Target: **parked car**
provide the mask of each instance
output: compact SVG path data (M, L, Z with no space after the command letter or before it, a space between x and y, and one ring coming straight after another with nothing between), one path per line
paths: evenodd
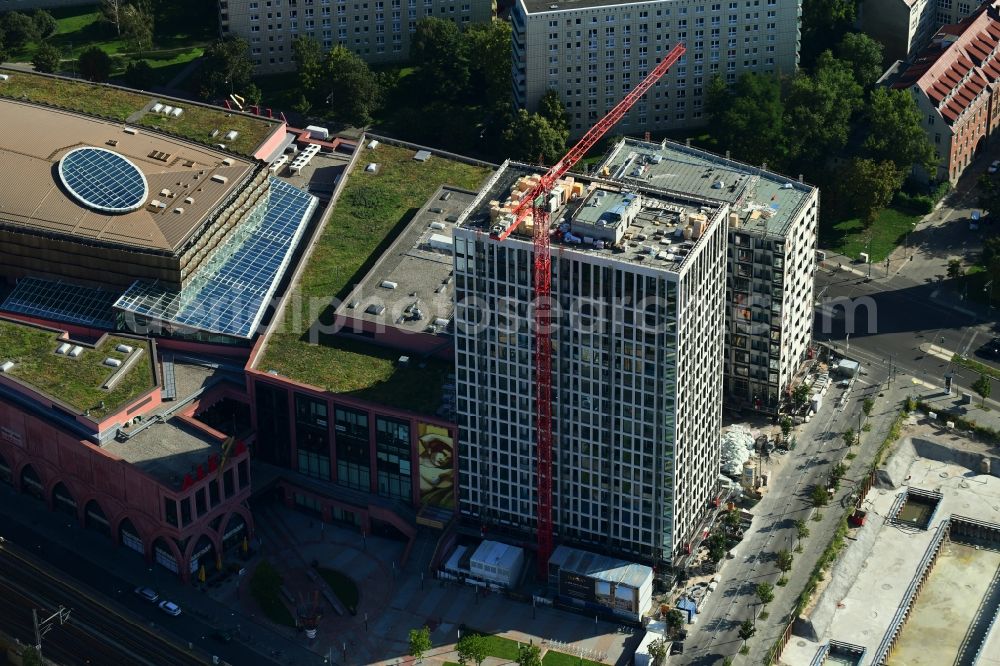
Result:
M181 609L178 605L173 602L167 600L163 600L157 605L161 610L170 615L175 617L181 615Z
M998 170L1000 170L1000 160L994 160L988 168L988 173L993 174L997 173Z
M134 591L139 596L150 603L154 603L159 599L159 595L156 591L149 587L137 587Z
M1000 338L995 338L980 347L977 351L977 355L990 359L1000 359Z

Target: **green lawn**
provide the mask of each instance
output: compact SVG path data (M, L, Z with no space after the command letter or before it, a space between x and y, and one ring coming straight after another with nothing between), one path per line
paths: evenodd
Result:
M904 243L907 233L923 216L909 214L894 208L888 208L881 211L871 228L871 237L870 252L868 248L867 232L861 220L857 218L831 223L824 221L820 229L820 246L824 249L828 249L856 260L861 252L869 252L871 262L877 264L884 261L894 248Z
M518 650L518 642L514 640L495 635L469 630L472 633L478 633L484 636L486 640L486 651L488 655L510 661L516 661L519 655ZM463 635L467 632L463 631Z
M383 144L376 151L367 153L359 164L374 161L380 165L377 173L367 173L360 166L353 171L324 231L314 246L313 253L290 301L306 304L345 298L351 287L360 281L395 236L442 183L475 190L489 174L489 170L433 156L426 164L412 160L414 151ZM325 326L332 322L332 310L328 308L321 314L310 313L295 327L287 317L282 328L270 336L265 354L257 366L262 371L274 371L298 381L339 393L347 393L386 404L423 412L434 412L440 397L440 385L448 371L448 364L428 362L428 368L396 368L397 352L328 335L319 335L318 344L305 339L316 315Z
M81 356L75 359L53 353L59 345L58 334L0 319L0 363L10 360L16 362L9 375L35 387L45 394L56 398L83 412L89 409L91 417L100 419L154 387L149 345L136 340L110 336L95 350L86 348ZM116 370L102 364L107 357L124 360L128 356L114 350L119 343L144 348L143 356L110 391L100 388ZM105 408L98 408L102 400Z
M985 374L991 378L1000 380L1000 371L993 367L975 360L955 354L952 358L952 362L956 364L970 369L979 374Z
M596 662L576 656L570 655L564 653L556 652L549 650L542 659L543 666L603 666L600 662Z
M207 108L188 104L179 118L150 113L143 116L136 124L156 128L209 145L216 145L229 130L236 130L239 134L235 140L224 142L228 150L249 156L263 140L270 134L275 124L260 118L235 114L229 115L223 109ZM215 138L210 137L213 130L219 130L219 135Z
M356 614L359 600L359 594L358 587L352 579L343 573L336 570L319 567L317 571L341 602L352 615Z
M140 53L133 52L132 47L118 34L113 26L103 21L95 4L50 9L57 22L57 30L47 41L62 52L64 71L75 72L75 61L83 51L96 45L114 58L113 76L121 74L129 60L141 58L147 60L154 69L154 78L150 81L150 85L165 84L186 64L202 55L205 46L217 36L217 16L215 4L198 0L173 0L155 4L154 37L152 47ZM11 53L11 59L30 62L38 45L31 43Z
M280 588L282 583L282 578L270 562L264 560L257 567L252 574L250 582L250 591L252 596L257 603L268 620L276 624L292 627L295 627L295 619L282 600Z
M0 96L47 104L92 115L123 121L134 112L140 110L154 98L137 92L116 89L84 82L56 78L13 70L7 70L12 72L10 79L0 84ZM228 150L249 156L263 139L271 133L276 123L261 118L230 114L226 110L189 104L185 105L182 117L174 118L151 113L142 117L137 124L161 129L206 145L214 145L220 141L209 136L212 130L217 128L222 135L229 130L239 131L237 139L227 143Z

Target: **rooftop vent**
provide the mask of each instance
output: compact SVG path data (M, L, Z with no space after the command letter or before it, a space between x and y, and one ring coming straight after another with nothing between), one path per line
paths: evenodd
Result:
M126 133L132 135L136 135L140 132L135 128L130 127L126 127L122 130Z
M117 368L123 364L120 360L108 357L102 363L107 366Z
M184 208L182 207L178 207L173 210L173 212L176 214L181 214L184 212Z
M151 108L152 112L156 113L160 113L163 110L164 106L162 103L155 103Z
M220 133L220 129L214 129L209 133L210 138L215 138Z
M0 365L0 372L5 373L9 372L15 365L13 361L6 361Z
M123 344L116 345L116 351L120 353L130 354L133 352L134 348L131 346Z
M227 177L218 174L214 174L211 178L212 181L224 184L228 181Z
M235 163L232 159L227 157L222 160L222 164L226 166L231 166Z
M230 130L230 131L226 133L225 138L228 141L232 141L236 139L239 133L238 132L234 130Z
M373 315L380 315L385 310L385 306L380 304L371 304L365 309L365 313Z
M0 74L0 81L5 81L9 80L10 76L6 74Z
M189 196L184 199L184 203L189 205L194 203L194 199L191 197Z
M83 347L78 345L74 346L69 350L68 355L73 358L77 358L81 356L83 352Z
M387 289L395 289L398 287L398 283L389 280L385 280L381 282L380 286Z

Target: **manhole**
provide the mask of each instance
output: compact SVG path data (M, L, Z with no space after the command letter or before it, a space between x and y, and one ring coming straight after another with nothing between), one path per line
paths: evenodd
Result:
M891 584L885 583L880 587L884 590L891 590L893 586Z
M799 647L804 647L806 646L806 642L804 641L799 641L795 644Z
M940 478L948 478L949 476L948 472L941 472L939 475Z
M878 611L872 611L871 613L871 617L874 619L878 617Z

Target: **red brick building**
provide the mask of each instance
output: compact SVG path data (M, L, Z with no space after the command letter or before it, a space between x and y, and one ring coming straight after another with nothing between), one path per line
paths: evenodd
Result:
M246 505L250 492L248 445L236 441L224 447L225 435L193 417L221 399L241 399L239 387L217 382L174 414L165 417L157 346L147 339L102 334L90 345L94 331L61 325L60 330L0 317L0 332L8 334L0 348L0 368L10 363L0 375L0 482L43 501L52 510L64 512L83 525L106 535L116 544L133 549L151 563L155 562L187 579L203 565L211 572L226 554L235 555L252 532L254 522ZM82 378L83 390L38 379L67 371ZM120 390L85 385L85 377L96 376L110 384L120 372ZM122 357L121 344L132 349L116 371L101 359Z
M934 37L931 42L901 74L892 87L911 91L921 112L923 127L936 150L940 161L937 173L931 177L955 183L975 156L980 152L1000 122L996 87L1000 77L1000 58L997 53L1000 42L1000 2L986 3L961 23L943 26Z

